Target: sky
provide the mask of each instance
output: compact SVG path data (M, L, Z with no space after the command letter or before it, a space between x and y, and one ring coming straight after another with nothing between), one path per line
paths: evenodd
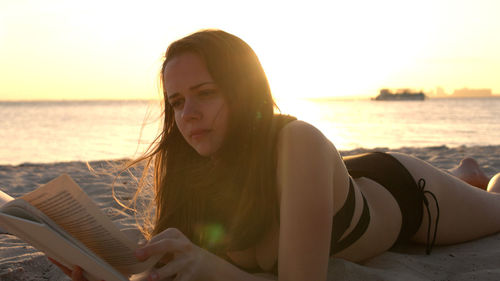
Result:
M439 86L449 94L460 88L490 88L496 94L500 93L500 16L500 0L381 0L279 1L263 0L241 1L231 0L169 1L120 1L2 0L0 4L0 100L150 99L159 97L158 77L162 56L169 43L199 29L218 28L239 36L253 47L264 66L274 94L278 100L302 98L375 96L381 88L410 88L431 93Z

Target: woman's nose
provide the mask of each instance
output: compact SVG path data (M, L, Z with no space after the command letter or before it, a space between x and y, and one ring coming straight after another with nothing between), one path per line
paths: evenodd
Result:
M202 115L199 106L197 102L192 100L186 100L184 104L182 115L182 118L187 121L195 119L200 119Z

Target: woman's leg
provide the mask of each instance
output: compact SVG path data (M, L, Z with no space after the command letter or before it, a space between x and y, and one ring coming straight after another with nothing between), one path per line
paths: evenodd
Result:
M451 174L472 185L482 189L486 190L489 180L488 176L482 171L477 161L472 158L464 158L459 164L458 166L448 171L451 173Z
M500 172L491 178L488 177L481 169L477 161L471 158L464 158L457 167L447 170L453 175L468 183L469 184L488 191L490 192L500 193Z
M500 193L500 173L497 173L496 175L492 177L488 184L487 189L488 192Z
M408 155L397 153L390 153L395 157L406 167L417 183L420 178L424 179L426 183L425 190L431 191L436 197L439 205L440 213L436 241L437 244L450 244L462 242L482 237L500 231L500 194L487 192L478 188L472 186L458 178L442 170L436 168L424 161ZM429 221L424 207L424 214L421 226L413 238L416 242L427 243L427 229ZM434 225L437 214L437 209L434 200L428 195L426 195L429 200L429 205L432 217L431 226L432 224L431 233L434 233Z

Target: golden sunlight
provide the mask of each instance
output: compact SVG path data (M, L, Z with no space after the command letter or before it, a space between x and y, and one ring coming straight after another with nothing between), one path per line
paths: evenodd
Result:
M253 47L261 60L269 79L274 95L280 100L313 97L333 97L374 96L380 88L413 88L431 92L439 85L449 93L456 89L465 87L491 88L495 94L500 92L500 82L494 75L500 71L500 37L500 22L494 13L500 9L500 2L485 0L456 2L451 0L436 1L426 0L416 2L389 0L373 1L363 0L336 2L315 0L311 2L256 1L246 7L229 0L177 2L145 1L140 4L95 1L73 2L58 0L47 2L28 0L0 2L0 60L3 66L0 70L0 100L27 99L131 99L154 98L158 96L157 81L162 55L168 43L184 35L202 28L220 28L239 36Z

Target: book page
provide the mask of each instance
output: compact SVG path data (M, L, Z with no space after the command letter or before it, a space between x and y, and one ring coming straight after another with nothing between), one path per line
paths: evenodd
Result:
M124 274L130 274L144 271L156 263L159 257L153 258L140 264L135 257L134 252L137 247L136 243L129 240L127 236L120 231L108 217L101 212L99 208L80 188L68 175L62 175L43 186L21 197L23 199L41 211L63 229L71 235L80 241L97 255Z
M13 200L14 198L0 190L0 207L1 207L5 204Z
M74 241L67 239L67 235L61 235L61 232L55 230L51 227L41 222L36 221L36 215L32 217L27 213L21 216L29 218L27 219L16 216L10 215L11 211L18 214L23 212L22 208L14 203L5 212L0 212L0 222L13 233L20 238L26 241L52 258L69 268L73 268L74 265L80 265L84 270L84 274L89 281L105 280L110 281L126 281L128 279L101 259L97 257L87 249L86 251L82 250Z
M10 219L10 226L15 228L14 234L19 235L29 235L29 233L21 227L26 225L27 221L30 221L37 224L41 224L48 228L57 235L62 237L73 245L94 258L101 260L103 260L90 250L81 242L69 234L55 223L42 212L21 198L19 198L8 203L1 207L0 215L6 215L18 219L16 220ZM31 239L25 239L28 241L33 242L34 240L38 240L38 233L35 233ZM57 245L47 245L53 247ZM6 223L4 221L0 220L0 222Z
M6 204L7 203L13 200L13 199L14 198L0 190L0 208ZM0 233L5 233L8 231L4 230L0 225Z

